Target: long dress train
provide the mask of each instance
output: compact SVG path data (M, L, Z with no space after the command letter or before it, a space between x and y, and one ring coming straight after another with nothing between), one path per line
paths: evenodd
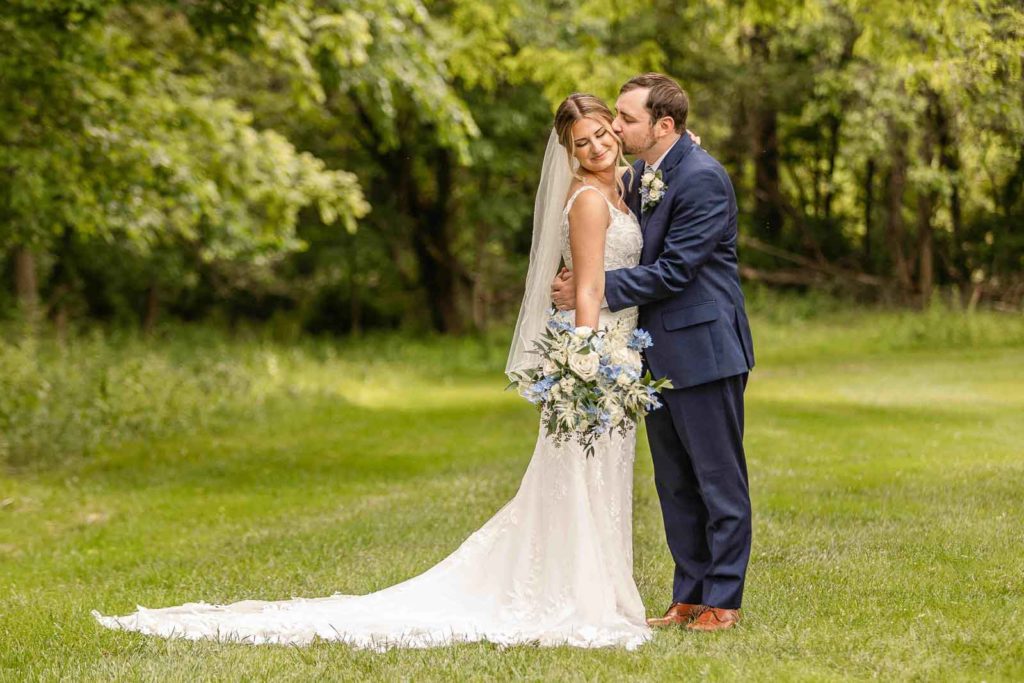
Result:
M368 595L270 601L248 600L220 606L199 602L158 609L139 608L134 614L117 617L93 613L103 626L168 637L282 644L306 644L316 638L379 650L395 647L425 647L481 640L507 645L525 643L587 647L616 646L634 649L652 637L632 572L632 482L636 432L606 435L596 442L595 454L588 459L577 444L554 444L540 427L532 458L516 495L451 555L417 577ZM607 232L605 264L608 269L636 265L642 243L636 218L609 205L612 219ZM623 320L635 326L636 308L614 313L601 312L601 324ZM570 266L567 220L563 218L563 257ZM584 185L567 203L566 213L580 191L591 189Z

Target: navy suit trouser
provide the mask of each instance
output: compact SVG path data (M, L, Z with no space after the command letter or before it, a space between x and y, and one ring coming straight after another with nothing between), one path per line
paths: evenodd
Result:
M747 373L687 388L664 390L661 394L663 406L646 416L647 431L655 472L655 482L661 505L668 545L675 563L673 601L724 608L740 608L746 570L749 559L752 532L748 477L743 445L744 415L743 395L747 380Z

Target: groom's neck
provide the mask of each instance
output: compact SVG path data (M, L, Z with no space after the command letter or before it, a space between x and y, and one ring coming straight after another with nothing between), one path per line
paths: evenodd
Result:
M673 133L664 137L643 153L638 156L648 164L652 164L662 157L668 149L669 149L680 139L681 135L677 133Z

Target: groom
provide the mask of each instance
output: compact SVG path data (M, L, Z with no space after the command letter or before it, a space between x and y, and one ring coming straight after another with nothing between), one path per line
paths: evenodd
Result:
M645 362L655 377L669 376L675 388L661 393L665 406L648 414L646 424L668 544L675 563L673 602L663 617L647 620L653 626L683 625L694 631L728 630L738 622L751 541L751 509L743 444L745 384L754 362L752 342L737 270L737 208L732 184L724 168L685 134L688 109L688 96L673 79L653 72L633 78L621 87L613 129L623 141L626 152L638 156L625 200L641 222L643 249L639 266L606 272L605 297L611 311L639 305L639 325L650 333L655 344L645 352ZM562 310L575 308L575 287L571 272L563 271L552 284L552 300Z

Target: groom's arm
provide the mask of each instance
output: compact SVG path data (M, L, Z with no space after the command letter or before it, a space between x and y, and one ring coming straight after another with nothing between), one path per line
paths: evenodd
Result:
M681 190L684 194L676 199L681 207L673 216L660 254L654 263L609 271L605 275L605 296L611 311L647 304L679 293L691 282L729 230L729 192L725 182L713 169L707 169L689 180L687 187Z

